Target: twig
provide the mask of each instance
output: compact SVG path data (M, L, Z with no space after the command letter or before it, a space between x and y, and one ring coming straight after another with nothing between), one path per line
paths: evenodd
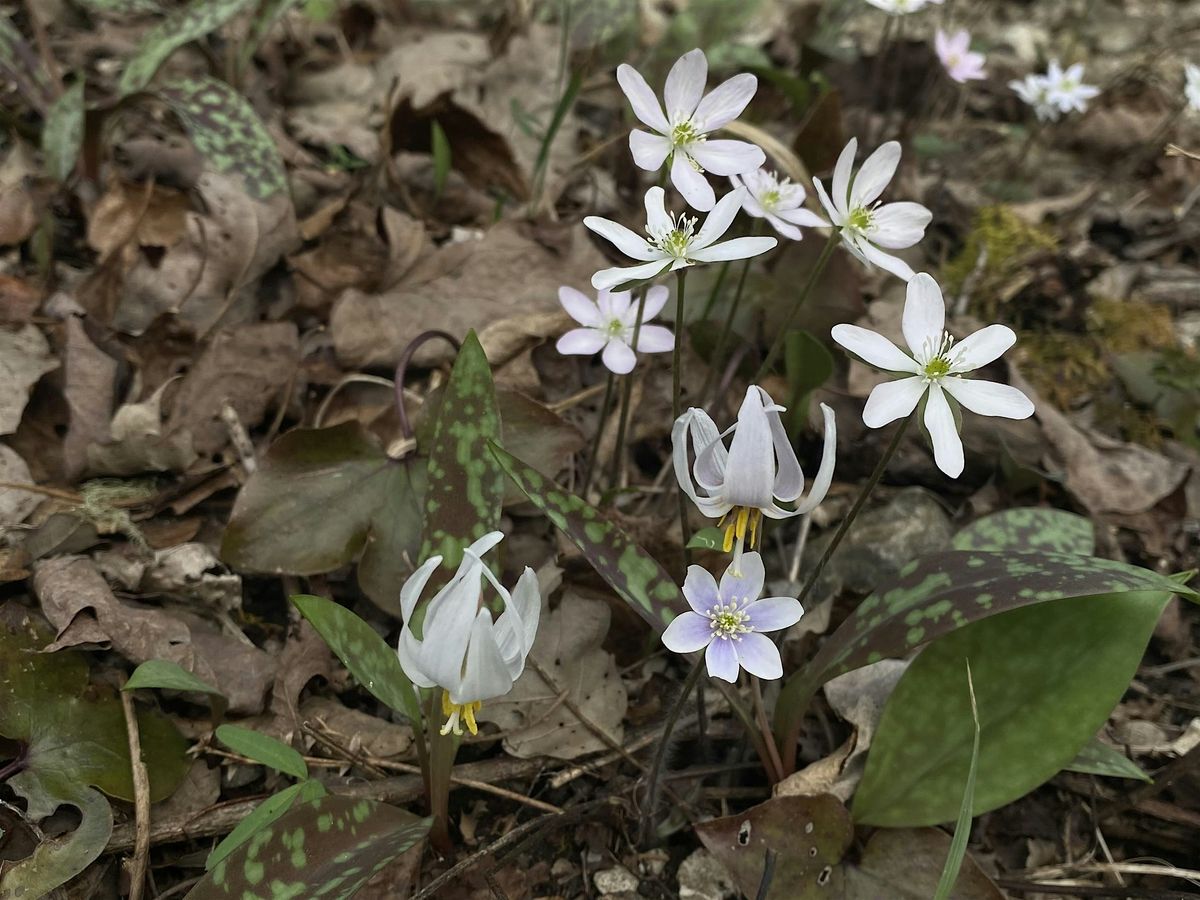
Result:
M469 788L494 795L550 814L557 814L563 811L561 807L479 780L452 775L450 779L451 784ZM369 757L372 764L382 769L420 775L420 767L409 763L395 762Z
M1113 887L1074 882L1047 883L1001 878L994 882L1002 888L1024 892L1048 894L1075 897L1093 897L1136 898L1136 900L1195 900L1200 894L1180 891L1148 889L1127 886Z
M73 492L31 484L0 481L0 490L13 490L39 494L68 502L77 505L82 504L83 498L78 494Z
M150 843L150 800L147 770L141 754L140 737L132 693L121 691L121 699L126 725L131 763L131 769L134 792L135 828L134 852L129 864L130 889L128 900L141 900L147 872Z
M1116 801L1097 811L1096 821L1101 822L1134 808L1139 804L1156 796L1187 774L1200 767L1200 746L1193 748L1182 756L1172 761L1154 774L1154 782L1140 786L1131 791L1124 799Z

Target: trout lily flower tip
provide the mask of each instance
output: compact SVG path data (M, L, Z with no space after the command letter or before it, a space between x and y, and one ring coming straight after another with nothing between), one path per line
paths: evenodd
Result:
M747 391L734 425L722 433L703 409L691 408L677 419L672 429L673 465L680 487L705 517L717 519L725 529L723 550L734 552L732 572L738 573L748 534L750 547L755 546L762 517L781 519L812 511L822 502L832 481L836 451L836 423L833 410L822 403L825 433L822 460L807 497L801 499L805 485L804 475L779 415L785 408L777 405L762 388L752 384ZM688 468L689 444L695 456L694 464ZM778 504L797 502L793 509ZM728 448L724 440L732 435Z
M1185 63L1184 67L1185 73L1185 99L1192 112L1200 113L1200 67L1192 63Z
M480 558L503 539L501 531L483 536L464 550L463 559L453 577L427 604L420 640L410 628L421 594L443 558L432 556L409 577L400 592L403 623L397 651L402 668L414 685L424 688L442 687L445 722L441 734L461 734L463 724L473 734L477 732L475 716L483 701L506 695L522 672L536 634L541 610L540 593L535 572L527 566L510 595ZM504 610L496 620L483 600L482 581L489 583L503 601Z
M759 255L775 247L778 241L772 237L743 237L719 241L731 225L746 192L740 188L725 195L713 208L699 228L697 218L684 214L674 216L665 210L665 190L654 186L645 194L646 236L642 237L619 223L595 215L584 218L584 226L610 242L629 257L643 262L638 265L605 269L594 274L590 283L598 290L609 290L622 284L655 277L663 273L705 262L744 259Z
M964 454L954 415L946 395L976 414L1023 420L1034 413L1034 406L1022 391L1008 385L963 377L994 361L1015 344L1016 336L1010 328L994 323L958 342L945 330L945 306L940 288L931 276L922 272L909 281L902 319L903 336L910 352L906 353L882 335L856 325L838 324L831 333L837 343L872 366L901 375L898 379L877 385L868 397L862 416L865 425L875 429L911 414L923 397L927 397L923 420L933 442L935 462L943 472L954 479L964 470Z
M986 78L983 68L985 57L980 53L970 51L970 34L965 30L961 30L952 35L948 35L941 29L937 29L935 36L935 51L942 65L951 79L961 84L971 80L980 80Z
M839 157L834 170L830 195L818 178L812 179L820 201L833 224L839 228L841 241L848 251L867 266L876 265L907 281L915 274L907 263L884 250L909 248L919 242L932 218L931 212L920 204L913 202L880 203L878 199L893 178L901 156L900 144L892 140L880 146L868 157L852 179L853 162L857 152L857 138L851 138Z
M630 292L612 292L601 290L595 302L575 289L566 286L559 288L559 300L564 309L581 327L570 330L557 340L556 349L563 355L591 355L601 351L604 366L615 374L627 374L634 368L636 357L633 345L635 330L637 334L637 352L654 353L670 351L674 345L674 335L664 326L646 324L660 313L670 294L666 286L654 286L648 289L644 305L641 328L637 328L638 303L634 301Z
M667 626L662 636L663 643L671 652L688 653L704 650L708 675L735 683L741 668L762 679L779 679L783 674L780 654L775 644L764 633L785 629L795 624L803 616L803 608L797 599L786 597L759 598L765 579L764 565L758 552L749 552L743 557L739 572L731 564L718 583L708 571L698 566L689 566L682 590L691 610L680 614Z
M635 163L642 169L656 171L669 162L672 183L695 210L711 210L716 202L713 190L703 174L706 170L721 176L731 176L754 170L763 164L766 156L758 146L739 140L709 140L708 134L727 125L739 116L756 92L757 80L753 74L740 74L728 80L706 95L707 61L702 49L694 49L677 60L667 76L662 106L641 74L627 63L617 68L617 79L637 118L653 131L632 130L629 141Z
M829 223L804 207L806 192L804 187L765 169L760 169L740 176L731 176L730 181L735 189L742 188L745 192L742 198L742 208L750 216L766 220L781 236L794 240L802 239L801 227L828 227Z

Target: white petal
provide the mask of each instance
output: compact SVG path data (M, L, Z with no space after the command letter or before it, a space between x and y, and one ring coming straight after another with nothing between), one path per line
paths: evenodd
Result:
M767 252L777 246L778 240L773 237L742 237L723 242L692 252L690 256L695 260L701 262L710 262L750 258Z
M921 369L914 360L904 353L889 340L876 332L852 324L839 324L831 330L831 337L844 348L869 364L886 371L918 373Z
M727 176L750 172L762 165L765 161L765 154L758 146L744 141L723 139L694 142L687 146L686 151L703 169L718 175Z
M661 635L662 644L669 650L676 653L691 653L705 648L713 638L711 619L697 612L684 612L673 619Z
M859 246L859 250L868 262L880 267L907 282L915 275L914 270L905 262L899 258L883 251L868 241L863 241Z
M914 358L927 363L938 352L945 325L945 306L940 287L928 273L919 273L908 282L902 317L902 328L905 339Z
M740 564L740 572L735 572L732 563L727 568L720 579L719 594L722 603L726 605L735 604L743 609L760 598L765 581L765 567L760 553L752 551L744 554Z
M709 643L705 656L707 670L710 677L719 678L730 683L736 683L740 669L737 653L732 640L726 639L714 639Z
M629 257L639 260L649 260L657 258L659 251L649 245L647 241L626 227L616 222L596 216L589 216L584 219L585 226L610 242Z
M712 209L716 201L714 192L704 175L697 171L683 151L676 151L672 160L670 177L672 183L692 208L706 212Z
M1007 326L995 324L986 327L970 335L954 346L950 355L951 370L954 374L976 370L994 361L1014 345L1016 341L1016 334Z
M669 258L663 257L654 261L631 267L614 267L598 271L592 276L591 283L598 290L615 288L621 285L654 277L663 272L670 264Z
M630 103L637 118L647 126L662 134L669 134L670 126L654 93L640 73L627 63L617 67L617 81Z
M405 622L411 619L420 596L427 584L433 572L442 563L442 556L438 555L430 558L411 574L402 587L400 593L400 602L402 617Z
M600 291L598 297L598 305L605 318L606 322L614 318L624 321L632 321L636 314L637 305L632 303L632 295L630 291L620 291L616 292Z
M674 346L674 336L670 329L662 326L652 325L643 325L638 336L637 352L643 352L654 353L670 351Z
M717 491L724 481L728 455L721 435L712 419L702 410L692 407L687 414L689 425L688 433L696 458L693 470L697 482Z
M657 134L652 134L635 128L629 135L629 145L635 164L642 169L655 172L661 168L671 150L671 143L667 138Z
M782 663L778 647L771 639L758 632L750 632L742 636L742 640L735 644L739 665L752 675L764 680L773 680L781 678L783 674Z
M705 614L721 601L717 582L713 576L708 570L696 565L690 565L687 569L682 590L685 598L693 611L699 614Z
M803 207L792 209L780 209L775 213L778 217L792 224L804 227L828 227L830 223L818 215Z
M874 244L889 249L901 249L909 247L920 241L932 217L931 212L921 204L906 201L882 205L872 213L870 228L867 232L867 236Z
M693 433L694 424L698 418L708 421L699 423L696 432L703 435L710 431L716 435L716 427L702 409L692 408L680 415L673 424L671 437L672 443L672 463L677 482L686 495L698 505L700 499L696 491L688 459L689 439Z
M857 139L852 137L839 156L834 171L832 185L832 199L837 210L845 219L849 214L848 201L852 168L857 149Z
M422 646L406 623L402 629L397 649L398 659L405 674L416 687L431 688L437 685L424 671L421 665Z
M775 454L777 471L773 486L773 494L779 501L788 502L796 500L804 489L804 476L800 465L782 422L779 409L775 408L772 400L761 387L757 387L767 408L766 416L771 430L771 436Z
M486 700L506 694L511 689L514 678L500 651L493 632L493 625L490 614L486 609L480 609L470 629L470 640L462 667L461 682L455 686L442 685L449 690L451 703L467 703ZM519 663L522 670L524 663L523 658Z
M527 565L512 592L513 607L520 617L523 631L522 635L523 653L527 655L534 642L540 618L541 606L541 594L535 571Z
M651 286L646 295L643 313L643 323L650 321L659 315L670 296L670 290L664 285ZM631 308L631 314L624 319L630 325L636 324L636 303Z
M810 488L809 495L796 505L795 514L806 514L815 509L824 499L832 483L836 460L837 431L835 414L832 408L822 402L820 406L823 414L824 434L823 452L819 468Z
M636 356L630 347L622 341L617 339L613 339L607 342L602 355L602 360L606 368L615 374L623 375L631 372L636 363Z
M853 182L850 204L850 208L867 207L877 199L893 178L901 155L900 143L894 141L889 141L880 146L866 159Z
M685 54L674 63L666 79L664 94L667 117L672 125L690 119L702 96L707 78L707 61L704 52L697 48Z
M746 191L742 199L742 209L749 215L756 218L764 218L769 215L750 190L741 185L737 184L736 179L730 178L731 182L734 182L735 188L739 188Z
M604 347L608 340L607 336L602 332L593 328L584 328L571 329L561 336L556 343L556 351L564 355L589 355L597 353Z
M780 236L793 240L801 240L803 235L800 229L796 226L785 221L776 214L771 213L766 215L767 220Z
M665 202L665 191L662 187L654 186L648 190L644 198L644 205L649 233L656 234L666 231L670 231L674 226L674 222L666 211Z
M957 430L953 414L940 387L935 383L929 385L929 395L926 407L924 421L933 442L934 456L937 466L946 474L952 478L956 478L962 473L965 463L962 443Z
M691 243L691 251L703 249L716 241L726 232L736 216L746 192L744 188L738 188L722 197L714 206Z
M603 318L596 302L576 289L568 286L561 286L558 292L558 298L565 311L578 323L585 326L598 326L602 324Z
M721 84L701 100L692 117L694 124L700 132L711 132L724 126L738 117L754 96L757 86L757 79L753 74L743 73L731 78Z
M966 408L978 414L1013 419L1025 419L1034 413L1034 406L1027 396L1017 388L999 383L954 377L944 378L941 383L944 389Z
M831 200L820 180L816 178L813 178L814 187L817 193L819 201L834 224L841 225L845 220L845 214L839 210Z
M928 386L922 377L915 376L879 384L872 389L863 410L863 423L871 428L878 428L910 414L916 406Z
M750 386L739 411L725 472L724 497L736 506L759 508L771 505L775 478L775 460L770 425L760 392L756 386Z

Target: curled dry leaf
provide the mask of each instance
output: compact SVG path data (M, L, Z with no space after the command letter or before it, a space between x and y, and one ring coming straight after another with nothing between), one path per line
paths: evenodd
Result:
M114 415L109 430L111 441L91 444L87 447L87 471L94 475L132 475L149 471L172 472L184 472L197 456L191 431L184 428L165 433L161 409L163 394L170 382L163 385L144 401L122 405Z
M83 319L77 316L69 316L65 322L66 340L63 393L70 411L70 421L62 446L64 475L71 481L83 473L88 463L87 452L90 444L107 442L109 438L110 414L114 400L117 362L97 347L86 332Z
M199 601L202 607L224 613L232 613L242 607L242 581L240 576L231 572L206 545L192 542L179 544L156 553L153 564L147 567L141 579L140 589L147 594L167 594Z
M23 521L38 505L42 499L40 495L26 491L0 487L0 532ZM15 484L31 484L32 478L28 466L16 451L4 444L0 444L0 481Z
M18 428L31 390L42 375L58 367L58 363L52 356L48 342L39 329L31 324L27 324L15 331L0 328L0 434L10 434Z

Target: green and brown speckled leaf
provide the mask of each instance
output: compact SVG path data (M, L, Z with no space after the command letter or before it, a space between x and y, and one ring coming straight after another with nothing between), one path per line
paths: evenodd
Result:
M963 675L964 659L970 662L980 723L979 754L972 814L978 815L1017 800L1068 766L1104 723L1134 676L1170 591L1125 591L1119 593L1069 598L1028 606L964 626L931 642L909 666L889 698L869 752L863 779L855 796L853 811L856 822L885 827L932 825L953 820L958 814L971 757L974 735L968 691Z
M295 803L284 815L261 829L226 858L216 864L187 895L187 900L283 900L287 898L318 898L338 900L352 896L360 886L424 837L431 823L395 806L367 800L356 800L332 795L305 803Z
M323 797L328 793L321 782L309 778L280 791L267 798L241 820L237 825L210 853L205 862L205 870L211 870L259 831L285 814L295 802L303 803Z
M1032 552L950 551L925 556L908 564L891 584L866 598L831 636L811 663L785 683L776 710L776 733L785 748L793 742L804 708L819 686L831 678L882 659L903 656L935 638L980 619L1025 606L1066 598L1138 591L1155 591L1195 596L1195 592L1166 577L1133 565L1080 555Z
M118 83L119 96L124 97L146 87L165 60L179 47L203 37L218 28L238 13L252 5L257 0L194 0L187 5L172 12L161 22L146 33L135 55L128 62Z
M429 453L423 538L420 560L441 554L443 569L456 570L461 560L463 549L475 540L499 528L505 483L503 471L488 450L489 442L499 440L501 426L492 374L486 355L475 334L472 330L463 341L444 393Z
M1082 748L1071 763L1064 768L1069 771L1112 777L1131 779L1149 782L1154 781L1141 767L1118 749L1107 744L1094 737L1091 741Z
M958 532L953 539L953 547L958 550L973 550L1068 553L1090 556L1095 550L1095 530L1090 519L1068 512L1051 508L1031 508L1005 510L981 517Z
M198 151L215 170L222 173L236 173L242 176L248 193L257 199L266 199L288 188L283 162L273 139L250 104L226 83L203 77L175 81L161 86L154 91L180 119Z
M264 0L252 24L249 35L240 49L239 58L239 68L244 69L249 63L255 52L272 27L299 0Z
M162 6L155 0L72 0L75 4L92 13L121 17L162 12Z
M661 633L674 617L689 608L680 589L661 566L616 525L609 521L594 507L541 474L494 443L491 448L501 466L526 495L580 550L600 575L657 633Z
M84 81L81 79L67 89L49 108L43 128L41 143L46 168L51 177L59 182L65 181L74 170L82 144L84 133Z

